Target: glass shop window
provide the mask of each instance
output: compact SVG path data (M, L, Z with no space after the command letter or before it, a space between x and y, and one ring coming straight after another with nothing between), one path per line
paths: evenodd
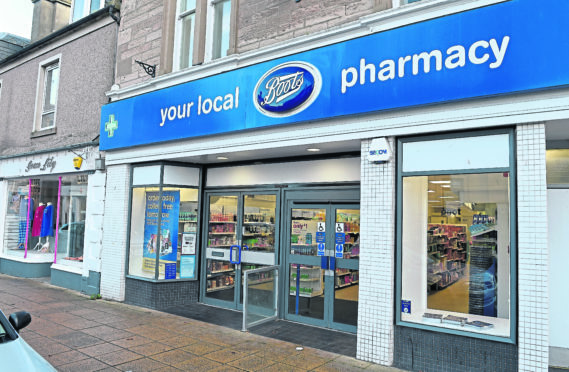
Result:
M132 190L132 200L130 230L130 241L128 275L151 279L196 279L197 257L198 209L199 189L195 187L153 186L134 186ZM188 180L192 183L197 183L199 170L190 168L164 166L164 182ZM139 168L133 175L142 172L143 168Z
M511 287L513 279L511 273L511 171L504 171L509 169L508 145L507 138L494 138L494 144L506 147L506 151L498 150L488 156L499 171L491 171L476 173L453 171L443 175L441 171L427 168L456 164L473 164L473 169L481 169L482 155L474 162L468 157L476 157L476 147L488 140L484 137L435 141L431 144L418 142L416 146L405 143L403 147L403 169L408 168L413 174L406 176L403 170L401 178L402 197L400 207L401 229L400 246L401 252L400 271L401 275L400 310L400 321L510 338L510 325L512 308ZM441 163L434 164L428 160L432 151L436 151ZM447 149L453 149L452 159L444 160L444 154ZM405 145L410 152L406 159ZM416 156L423 151L423 158ZM406 160L414 163L405 165Z
M77 175L75 176L44 176L30 179L8 180L8 203L4 234L4 241L5 253L12 256L23 258L57 259L57 263L80 266L83 261L83 254L86 212L88 175Z

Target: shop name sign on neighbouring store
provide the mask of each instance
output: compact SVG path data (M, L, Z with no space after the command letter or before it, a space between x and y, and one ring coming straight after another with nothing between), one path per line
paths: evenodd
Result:
M26 168L25 167L25 172L29 172L31 170L35 170L44 171L48 170L51 173L54 169L57 163L54 159L54 157L49 157L44 160L46 161L41 161L37 162L32 160L29 161Z
M563 14L569 14L569 1L552 0L537 13L532 0L515 0L434 19L358 38L211 76L104 105L101 114L100 149L107 150L188 138L386 110L556 87L569 86L569 73L565 61L569 60L569 29L565 28Z
M52 152L41 157L37 155L35 156L24 156L7 159L0 161L0 175L7 178L16 177L68 173L76 173L79 171L87 171L95 169L95 159L98 155L97 149L92 147L87 147L79 149L81 156L76 156L75 151L64 150ZM82 161L77 162L77 158Z

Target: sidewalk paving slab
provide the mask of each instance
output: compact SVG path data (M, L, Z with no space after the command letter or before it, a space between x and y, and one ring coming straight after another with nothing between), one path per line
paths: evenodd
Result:
M401 371L394 368L380 366L343 355L308 347L297 350L300 345L176 315L103 299L93 300L74 291L60 288L41 281L14 277L0 274L0 309L7 315L15 311L25 310L32 314L32 323L20 332L23 338L58 370L63 372L118 371L142 372L149 371L268 371L327 371L373 371L390 372Z

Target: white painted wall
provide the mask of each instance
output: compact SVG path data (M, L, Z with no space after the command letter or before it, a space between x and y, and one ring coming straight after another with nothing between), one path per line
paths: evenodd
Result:
M82 275L88 277L90 271L101 272L101 260L103 233L103 220L105 204L106 173L97 171L96 173L89 175L88 181L87 202L87 210L85 226L84 251L84 262Z
M403 196L402 253L402 268L403 272L402 289L402 300L412 300L411 309L411 315L417 314L421 314L427 309L427 293L426 289L427 267L427 237L428 199L427 201L428 179L427 175L422 177L412 177L404 178L403 185ZM406 314L402 314L402 320L409 320Z
M569 307L569 248L567 230L569 222L569 189L550 189L548 192L548 210L550 281L550 306L549 310L550 322L550 346L560 348L569 349L569 317L567 311ZM567 350L567 357L564 366L569 366L569 350ZM554 362L554 354L552 351L552 364L558 366L561 364Z
M267 164L217 168L208 169L207 174L207 187L218 186L233 186L246 185L279 184L322 182L360 181L360 157L349 158L293 162L283 163Z

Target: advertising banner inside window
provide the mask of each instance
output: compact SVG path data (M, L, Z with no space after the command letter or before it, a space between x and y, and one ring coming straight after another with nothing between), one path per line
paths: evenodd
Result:
M130 223L130 241L128 274L132 276L150 279L172 280L177 279L197 279L197 246L199 199L199 189L195 187L153 186L133 186ZM133 170L133 182L137 173L144 172L144 168L158 167L160 176L164 167L164 180L169 171L171 176L174 171L179 177L170 179L181 179L180 177L191 173L192 168L153 165L145 167L138 167Z

